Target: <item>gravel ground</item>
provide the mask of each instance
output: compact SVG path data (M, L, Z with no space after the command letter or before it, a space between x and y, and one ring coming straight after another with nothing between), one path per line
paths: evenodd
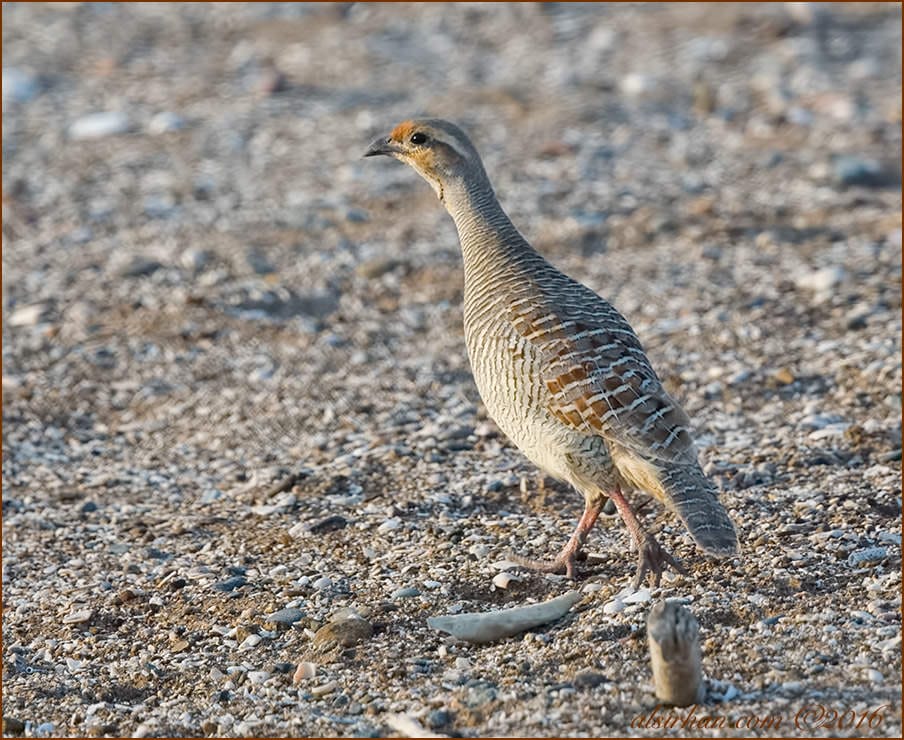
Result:
M658 735L644 628L650 605L661 597L683 598L701 624L708 693L694 714L750 728L677 727L670 734L901 735L901 8L897 4L672 5L7 4L3 13L3 725L5 735L307 735L376 736L399 732L399 715L438 735ZM462 273L454 227L424 182L398 163L360 158L373 135L422 112L451 118L471 132L512 220L552 261L611 300L632 322L665 382L697 424L701 454L739 528L743 554L728 563L703 558L673 518L650 506L643 516L692 574L627 595L635 559L620 524L602 520L576 585L584 599L556 623L484 647L459 643L427 627L428 616L525 604L566 593L566 579L504 568L508 550L542 557L563 544L581 511L579 496L536 472L487 419L469 373L462 335Z

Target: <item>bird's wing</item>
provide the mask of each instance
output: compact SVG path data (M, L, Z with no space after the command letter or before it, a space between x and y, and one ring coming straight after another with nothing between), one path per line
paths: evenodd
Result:
M627 322L613 307L587 288L577 283L568 283L564 301L562 296L511 306L508 317L515 330L538 351L540 377L549 393L548 410L562 423L578 431L601 436L610 443L651 463L674 462L696 462L696 452L690 433L690 423L686 414L665 390L649 362L637 337Z

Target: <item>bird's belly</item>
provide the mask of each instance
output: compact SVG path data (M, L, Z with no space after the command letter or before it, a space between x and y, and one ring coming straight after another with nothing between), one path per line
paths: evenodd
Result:
M476 385L489 414L503 433L537 466L554 477L573 482L577 473L582 476L588 469L602 478L608 478L612 465L606 445L601 438L588 436L567 427L548 412L549 392L540 376L539 359L535 349L519 336L505 332L504 327L492 327L483 333L466 331L469 356Z

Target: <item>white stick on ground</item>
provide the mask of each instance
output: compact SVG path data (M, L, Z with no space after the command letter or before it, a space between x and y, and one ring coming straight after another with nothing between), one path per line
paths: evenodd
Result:
M651 610L647 620L647 633L656 695L663 703L679 706L687 706L702 701L703 691L699 626L693 614L685 607L674 601L660 601Z
M477 643L486 643L501 639L552 621L561 617L578 601L582 598L579 592L571 591L563 595L542 603L502 610L480 613L469 613L428 618L427 623L431 628L446 632L459 639Z

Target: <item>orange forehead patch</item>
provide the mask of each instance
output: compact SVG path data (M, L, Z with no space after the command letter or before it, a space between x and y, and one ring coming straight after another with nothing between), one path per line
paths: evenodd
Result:
M401 142L408 138L413 133L415 128L415 124L411 120L405 121L397 125L392 131L390 135L391 139Z

